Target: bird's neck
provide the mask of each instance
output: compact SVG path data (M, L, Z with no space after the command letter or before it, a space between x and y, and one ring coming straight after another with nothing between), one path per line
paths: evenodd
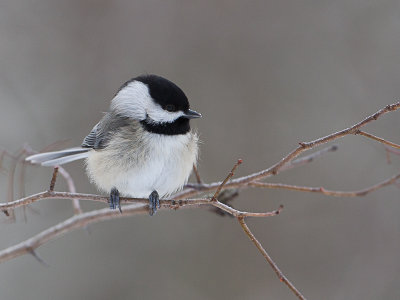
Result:
M173 122L167 123L156 123L148 118L140 122L143 127L146 131L158 134L171 135L180 135L185 134L190 131L190 128L189 119L181 117L182 118L179 118Z

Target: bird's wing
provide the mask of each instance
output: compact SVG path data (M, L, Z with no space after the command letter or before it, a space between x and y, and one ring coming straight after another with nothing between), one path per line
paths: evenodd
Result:
M95 148L97 137L97 130L99 123L95 125L91 131L84 139L81 146L85 148Z
M106 147L112 135L121 128L129 125L129 120L128 118L117 115L111 113L107 113L101 120L101 121L94 126L92 130L84 139L81 146L85 148L102 149Z

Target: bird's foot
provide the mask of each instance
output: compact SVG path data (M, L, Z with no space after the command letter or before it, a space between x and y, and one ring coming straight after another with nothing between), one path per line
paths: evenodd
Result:
M154 215L156 212L158 207L159 209L160 207L159 195L158 193L155 189L149 196L149 212L150 216Z
M114 187L115 188L112 188L110 193L109 204L111 209L116 209L117 207L122 214L122 212L120 204L120 197L118 189Z

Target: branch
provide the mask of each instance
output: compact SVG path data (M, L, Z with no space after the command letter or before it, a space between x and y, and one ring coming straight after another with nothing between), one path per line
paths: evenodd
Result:
M198 170L195 164L193 164L193 173L195 174L196 180L198 184L202 184L203 182L200 175Z
M58 173L63 177L66 182L67 183L69 192L74 193L76 192L76 190L74 182L72 178L68 172L62 167L58 165ZM66 140L62 141L60 141L50 144L40 151L39 150L40 153L53 150L59 146L65 144ZM75 214L79 214L83 212L80 206L79 199L72 199L73 208ZM34 150L27 144L26 143L23 147L24 154L28 155L32 155L37 153L39 152ZM20 188L22 189L24 188L23 184L24 180L23 178L25 174L24 173L24 169L21 171ZM22 163L21 167L23 168L28 164L29 165L34 165L31 163L23 160ZM25 197L25 195L24 195L20 197Z
M31 238L28 239L16 245L0 251L0 263L4 262L11 259L24 254L30 253L41 245L62 235L67 232L71 231L75 229L84 227L89 224L105 220L121 218L133 215L149 213L148 200L145 204L140 202L124 206L124 209L122 214L117 211L106 208L92 211L76 215L56 225L45 230ZM161 209L175 209L189 205L207 204L214 205L209 199L209 200L184 203L179 203L173 200L164 200ZM274 216L280 214L281 208L275 211L266 213L247 213L234 210L229 212L239 216L246 216L259 217Z
M254 187L276 189L282 189L306 192L320 193L325 195L339 197L355 197L364 196L370 193L386 186L394 184L400 177L400 173L396 175L391 177L379 183L364 189L356 191L340 191L328 190L322 187L310 187L291 185L278 183L274 183L252 182L247 185Z
M286 277L272 259L263 247L259 241L258 241L245 222L243 216L241 216L237 218L243 230L249 238L255 245L270 265L272 269L273 269L280 281L286 284L289 288L299 299L304 300L306 299L297 289Z
M54 189L57 177L58 171L58 167L54 167L53 172L53 173L50 184L49 191L52 192L54 191Z
M321 145L343 137L347 135L356 135L360 133L360 129L369 123L374 121L383 115L389 112L398 110L400 107L400 102L389 105L366 118L360 122L348 128L314 140L309 142L300 142L298 147L284 157L272 166L268 168L255 173L232 180L232 181L224 186L227 188L237 188L254 181L258 181L262 179L276 174L283 169L292 161L302 153ZM215 183L199 185L192 185L187 189L177 195L181 199L197 194L197 191L206 192L216 190L221 183L222 182L215 182Z
M385 145L387 145L394 148L399 149L400 149L400 145L394 143L386 140L382 138L376 136L360 130L358 130L355 134L361 135L363 136L379 142Z
M101 202L107 204L108 202L108 197L99 195L91 194L75 193L51 191L45 191L24 198L5 203L0 203L0 210L4 210L24 206L45 199L76 199ZM186 206L191 206L208 205L220 208L235 216L243 215L246 216L266 217L265 216L275 215L277 214L272 212L262 213L255 213L236 210L218 201L214 201L209 198L201 198L197 199L187 199L183 200L167 199L160 199L160 206L167 209L175 209ZM119 201L127 203L144 204L148 205L148 199L144 198L135 198L121 197ZM125 212L125 205L124 208L123 212Z
M68 186L69 192L74 193L76 193L76 188L73 180L69 173L63 168L60 166L57 168L59 169L59 173L63 176L64 180L66 181ZM71 199L73 204L74 214L79 214L83 213L82 208L81 210L79 199Z
M108 208L93 211L76 215L54 226L49 228L34 236L20 243L0 251L0 263L4 262L13 258L29 253L35 253L34 250L41 245L66 233L75 229L83 227L89 224L104 220L129 216L136 214L144 213L148 212L148 206L133 204L124 208L124 215Z
M348 192L327 190L323 188L307 187L284 184L264 183L260 180L279 173L279 172L306 164L326 153L338 149L335 145L323 149L301 158L296 158L304 152L347 135L360 135L389 146L399 149L399 145L360 130L364 126L390 111L394 111L400 108L400 102L385 107L362 121L348 128L309 142L301 142L298 147L293 150L279 161L270 167L255 173L232 180L233 175L241 160L236 163L226 178L221 182L216 182L208 184L203 184L196 168L194 168L198 184L189 184L183 192L177 194L171 199L161 199L160 203L163 210L174 210L186 207L209 206L220 209L237 218L242 228L271 266L281 281L285 283L294 294L300 299L306 299L301 294L283 274L250 230L245 222L244 217L265 217L278 215L284 206L274 211L257 213L237 210L219 201L219 197L224 189L256 187L265 188L276 188L307 192L316 192L331 196L346 197L362 196L388 185L395 183L400 177L400 173L382 182L362 190ZM125 205L122 214L108 208L82 213L79 206L75 206L75 211L80 213L16 245L0 251L0 263L26 253L30 253L40 260L35 251L39 246L72 230L83 227L95 222L138 214L145 214L149 213L148 199L122 197L119 201L132 204ZM9 182L10 190L7 203L0 203L0 209L8 214L8 209L12 209L48 198L97 201L107 203L109 197L97 195L75 193L75 188L69 174L62 168L58 169L67 181L70 192L57 192L53 190L56 181L57 169L54 170L52 181L49 190L13 201L10 196L13 191L13 180L16 164L24 153L12 156L14 164L11 169ZM212 197L207 198L187 199L191 196L210 191L215 191ZM5 154L1 152L0 159L0 169L2 160Z
M215 202L216 202L219 195L222 189L226 184L233 176L235 171L240 164L242 163L242 159L239 159L235 164L230 172L224 180L218 187L211 200Z
M299 167L312 162L316 159L329 152L333 152L337 151L338 147L337 145L331 145L313 153L294 160L290 162L281 168L280 172L284 171L297 167Z

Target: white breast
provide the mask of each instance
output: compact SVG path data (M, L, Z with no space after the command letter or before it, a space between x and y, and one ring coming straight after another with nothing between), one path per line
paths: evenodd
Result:
M148 132L143 132L143 139L138 149L137 145L134 145L123 153L119 153L121 149L115 149L111 148L107 149L90 151L89 155L86 161L88 174L92 181L103 191L109 193L112 188L116 187L123 196L138 197L147 198L154 189L159 193L160 197L165 197L181 189L187 181L193 166L196 163L198 150L197 141L197 135L190 132L184 135L173 135L171 136L156 134Z

